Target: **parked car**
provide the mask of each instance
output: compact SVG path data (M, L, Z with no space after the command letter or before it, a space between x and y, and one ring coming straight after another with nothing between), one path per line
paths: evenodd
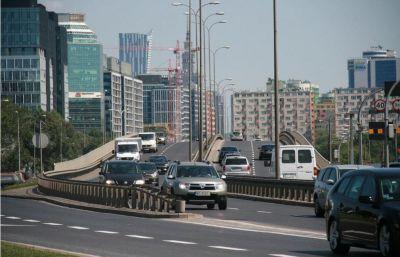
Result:
M273 144L265 144L258 148L259 150L259 160L271 160L271 158L272 152L275 147L275 145Z
M225 154L230 153L238 153L240 152L237 147L233 146L226 146L222 147L219 151L219 154L218 161L220 164L223 159Z
M283 179L311 180L315 179L318 173L318 169L316 163L315 150L313 146L309 145L284 145L280 147L280 169L281 173L280 177ZM265 160L263 165L268 167L267 169L274 171L275 167L275 149L274 149L271 156L271 160Z
M213 165L201 162L173 162L170 166L166 177L161 188L161 192L172 195L176 200L184 200L189 204L203 205L206 204L208 209L214 209L216 203L221 211L227 209L227 186L224 180L225 176L218 174Z
M232 132L231 136L230 140L231 138L231 141L244 141L244 138L242 133L240 132L234 131L236 132Z
M314 212L317 217L323 217L325 210L325 205L326 197L329 191L333 186L340 178L342 176L347 172L352 170L356 170L366 168L373 168L372 166L360 165L333 165L320 170L317 177L315 181L314 188L313 196L314 202Z
M143 174L139 171L137 163L133 161L127 160L114 160L110 161L106 161L103 165L101 171L99 172L100 178L100 183L108 185L141 185L145 184L145 180Z
M226 156L222 162L221 165L223 174L228 175L250 175L252 167L247 158L243 156Z
M379 250L384 257L391 256L400 256L400 169L388 168L373 168L347 172L334 186L328 194L326 204L326 229L327 237L331 249L334 253L347 254L351 246L370 248Z
M166 156L162 155L154 155L149 157L149 162L155 163L156 166L158 170L160 175L164 175L166 172L169 166L169 161Z
M151 184L157 182L158 182L158 171L155 163L149 162L139 162L137 165L139 172L141 172L143 175L146 184Z

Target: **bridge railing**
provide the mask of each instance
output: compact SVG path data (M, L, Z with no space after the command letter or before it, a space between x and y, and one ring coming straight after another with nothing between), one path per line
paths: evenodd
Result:
M170 212L172 205L172 199L157 194L151 190L145 188L124 186L107 185L87 182L56 179L47 177L40 175L38 178L38 187L40 192L50 195L69 199L83 202L96 204L115 207L119 208L124 207L134 209L161 212Z
M277 202L293 204L299 204L308 206L313 204L313 197L312 197L314 186L314 181L290 180L280 180L262 177L238 176L228 176L226 180L228 187L228 192L230 196L244 198L251 198L259 200L273 201Z

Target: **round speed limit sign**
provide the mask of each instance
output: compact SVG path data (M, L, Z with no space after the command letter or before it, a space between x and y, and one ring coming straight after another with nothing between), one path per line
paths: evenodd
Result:
M395 112L400 112L400 99L395 99L392 103L392 107Z
M384 112L385 110L385 100L383 99L380 99L376 100L374 105L376 112Z

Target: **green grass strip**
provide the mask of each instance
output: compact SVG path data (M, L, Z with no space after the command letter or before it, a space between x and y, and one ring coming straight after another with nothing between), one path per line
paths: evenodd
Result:
M1 256L4 257L77 257L76 255L72 255L68 254L60 253L55 252L46 250L41 250L26 246L22 246L15 244L1 241Z

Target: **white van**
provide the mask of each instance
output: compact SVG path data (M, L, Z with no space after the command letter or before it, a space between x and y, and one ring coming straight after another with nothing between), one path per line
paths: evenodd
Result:
M144 133L139 133L139 136L142 140L142 151L145 152L157 152L158 148L157 150L156 133L154 132L142 132Z
M281 145L280 148L280 177L283 179L313 180L316 178L318 172L316 163L315 150L313 146L309 145ZM275 152L274 150L271 156L271 160L265 160L264 165L268 167L273 173L275 169Z

